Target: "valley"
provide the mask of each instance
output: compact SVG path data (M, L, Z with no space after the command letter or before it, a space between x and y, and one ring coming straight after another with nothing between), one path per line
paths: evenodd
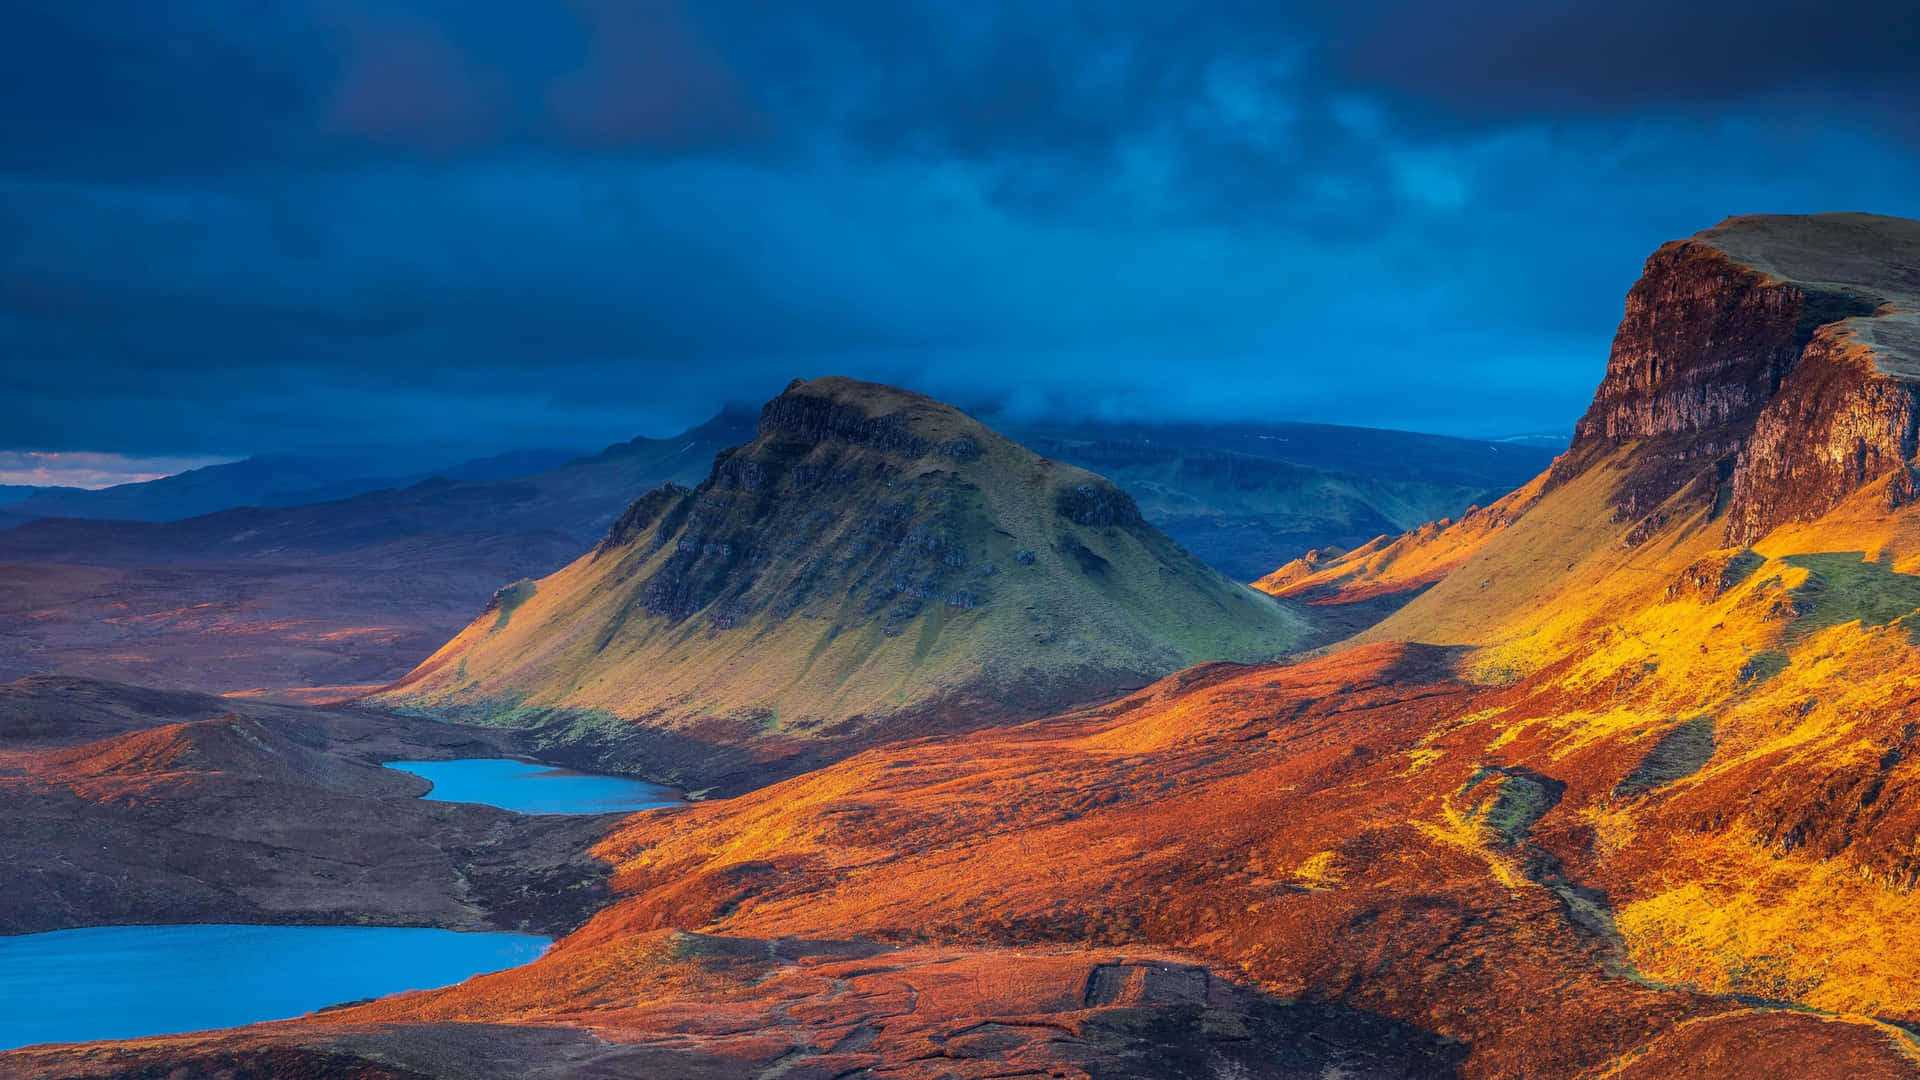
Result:
M0 1052L0 1077L1087 1077L1827 1078L1920 1076L1920 957L1903 932L1920 915L1914 649L1920 609L1920 334L1920 221L1861 214L1737 217L1652 252L1631 291L1594 399L1566 451L1508 486L1429 447L1414 479L1491 497L1449 515L1405 490L1347 488L1402 532L1291 556L1246 587L1156 525L1186 471L1059 429L1025 445L951 406L901 389L841 378L796 380L692 477L645 487L565 564L499 592L406 675L348 704L314 708L43 675L0 686L0 799L14 828L0 838L0 928L18 934L83 925L200 922L515 930L557 938L539 959L450 985L232 1029ZM687 791L688 802L630 813L544 815L425 798L427 781L381 764L452 759L557 762ZM13 551L55 552L66 524L44 522L0 535ZM1066 462L1104 458L1148 495ZM1330 496L1325 518L1371 519ZM1228 509L1268 513L1264 493Z

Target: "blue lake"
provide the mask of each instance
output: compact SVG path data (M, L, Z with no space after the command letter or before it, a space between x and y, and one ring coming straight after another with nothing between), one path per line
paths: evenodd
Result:
M648 809L680 804L680 800L671 789L621 777L587 773L509 759L470 759L446 761L392 761L385 765L424 777L435 785L425 799L487 804L526 814L590 814Z
M452 985L472 975L518 966L539 957L550 943L548 938L516 933L462 933L438 929L377 927L287 927L224 925L94 927L0 938L0 1050L38 1043L124 1038L191 1031L299 1016L325 1006L404 991Z

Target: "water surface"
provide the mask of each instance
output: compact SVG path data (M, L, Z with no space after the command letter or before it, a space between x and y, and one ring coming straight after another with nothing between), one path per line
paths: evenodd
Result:
M435 786L424 798L441 801L483 803L527 814L588 814L638 810L677 805L680 801L670 789L622 777L588 773L510 759L467 759L448 761L392 761L385 765L424 777Z
M550 942L547 938L519 933L465 933L429 928L357 927L284 927L212 924L89 928L0 937L0 1050L38 1043L115 1039L201 1030L299 1016L325 1006L404 991L448 986L471 976L521 965L541 956Z

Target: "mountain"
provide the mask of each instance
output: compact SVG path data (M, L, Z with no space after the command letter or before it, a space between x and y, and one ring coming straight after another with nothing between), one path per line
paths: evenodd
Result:
M1103 477L1042 458L949 406L903 390L832 377L795 383L761 410L755 439L720 456L701 484L657 490L634 504L593 551L547 579L520 584L379 701L478 716L517 712L596 730L617 741L638 723L704 745L765 744L773 754L930 718L968 726L1108 694L1205 659L1267 659L1300 644L1308 629L1292 608L1223 578L1145 522L1133 500Z
M529 451L466 464L399 486L362 478L295 491L254 495L258 503L314 498L311 503L234 508L172 522L24 519L0 505L0 579L14 586L0 597L0 678L57 670L185 688L298 692L301 700L329 700L398 678L459 629L492 592L510 582L551 572L594 544L635 496L666 481L691 486L705 479L715 453L753 438L758 414L733 408L677 437L633 440L538 473L518 473L566 452ZM1049 456L1113 474L1149 522L1236 579L1320 545L1349 546L1496 497L1546 458L1493 444L1392 432L1296 425L1234 427L1079 424L1038 425L1028 431ZM78 496L147 499L145 513L172 513L151 490L195 479L182 477ZM199 494L221 502L236 490L201 478ZM261 464L214 467L230 476Z
M1620 615L1612 597L1621 590L1665 597L1664 564L1713 554L1747 564L1746 549L1784 527L1829 517L1851 502L1861 523L1843 530L1865 549L1877 551L1912 494L1907 464L1914 456L1913 396L1920 377L1920 336L1913 333L1920 301L1920 226L1908 220L1857 214L1741 217L1658 249L1630 293L1605 376L1567 451L1548 473L1487 508L1343 555L1301 560L1270 575L1260 587L1331 609L1351 601L1412 601L1360 640L1406 639L1480 645L1521 630L1540 645L1576 636Z
M1310 550L1332 546L1350 548L1497 500L1546 467L1556 449L1524 443L1464 439L1387 430L1293 423L1257 425L1128 424L1088 421L1027 421L1006 425L1007 434L1042 454L1107 476L1133 496L1147 519L1212 566L1237 579L1249 581Z
M590 455L582 451L544 448L509 451L461 462L433 470L433 475L464 482L481 482L512 478L550 471Z
M392 483L378 479L379 462L367 460L285 456L262 456L195 469L154 480L122 484L100 489L56 488L41 490L10 504L10 512L25 517L63 517L150 521L170 521L243 505L270 505L294 492L345 486L354 494Z
M461 462L426 472L410 469L396 470L392 462L366 457L331 458L287 456L260 456L191 470L158 479L92 490L72 488L19 489L21 493L13 499L0 487L0 504L10 504L9 512L21 517L68 518L162 522L179 520L239 507L283 507L343 499L373 491L409 486L433 477L470 482L499 480L554 470L585 455L577 451L536 449L515 451Z
M1264 586L1330 614L1355 601L1403 603L1355 642L1420 641L1468 648L1461 671L1488 687L1485 712L1434 748L1567 785L1539 827L1567 875L1605 893L1623 959L1648 980L1910 1022L1920 1011L1905 972L1916 962L1899 928L1920 911L1911 889L1920 872L1910 841L1920 790L1911 761L1914 629L1920 616L1920 510L1914 491L1916 397L1920 380L1920 222L1858 214L1740 217L1656 251L1630 295L1606 374L1567 454L1533 484L1462 522L1275 575Z
M1738 218L1655 252L1631 292L1604 377L1568 451L1536 479L1484 509L1349 553L1304 560L1267 583L1325 619L1367 610L1380 618L1346 643L1288 664L1200 664L1118 699L1031 723L887 742L754 792L620 820L591 850L611 867L609 904L535 963L446 988L236 1031L0 1055L0 1072L25 1076L189 1075L218 1068L365 1076L467 1076L486 1064L541 1075L1259 1077L1897 1078L1916 1075L1920 825L1920 501L1912 496L1920 222L1850 214ZM658 598L704 597L701 558L751 560L729 532L687 529L793 497L792 475L813 453L875 455L873 477L915 461L942 472L954 430L891 428L859 409L823 426L798 402L698 492L639 503L599 557L634 573L600 580L645 625L646 578L686 554ZM509 632L557 582L504 598L491 620ZM774 533L778 550L826 551L806 533ZM659 551L638 559L682 506Z
M57 670L119 680L215 691L342 687L333 697L391 682L447 641L502 584L559 568L597 540L638 493L667 482L696 482L720 449L751 437L753 417L733 410L671 439L636 439L543 473L481 483L437 479L330 502L282 508L241 508L169 523L40 519L0 533L0 666L0 678Z

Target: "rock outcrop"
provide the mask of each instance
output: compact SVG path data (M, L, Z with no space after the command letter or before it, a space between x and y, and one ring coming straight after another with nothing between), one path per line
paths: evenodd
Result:
M1912 468L1920 419L1920 382L1882 368L1884 356L1911 348L1913 342L1891 347L1893 338L1883 339L1881 322L1905 321L1899 315L1860 325L1851 322L1824 326L1807 347L1796 368L1758 419L1734 472L1727 535L1731 542L1748 543L1786 522L1810 520L1829 512L1854 492L1886 476L1885 509L1895 509L1916 498Z
M1904 471L1916 452L1916 397L1920 385L1920 222L1861 214L1760 215L1737 218L1656 251L1628 296L1607 372L1567 454L1554 467L1553 482L1562 483L1614 449L1636 445L1629 476L1615 494L1616 518L1646 523L1629 541L1643 540L1674 514L1656 509L1683 491L1691 508L1724 515L1728 543L1747 544L1783 523L1819 517L1855 491L1892 473L1889 500L1911 499L1915 484Z

